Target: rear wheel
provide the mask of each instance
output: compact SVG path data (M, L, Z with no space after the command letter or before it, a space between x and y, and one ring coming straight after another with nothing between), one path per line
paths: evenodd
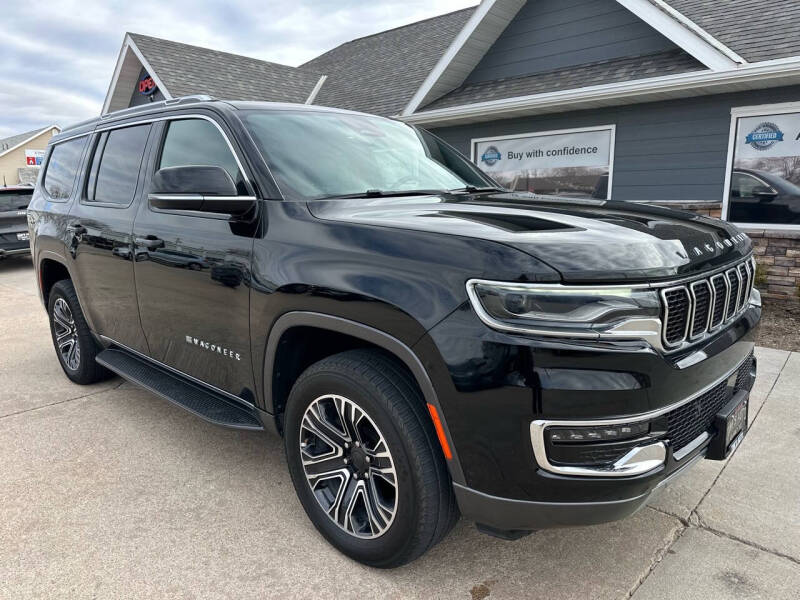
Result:
M68 280L61 280L53 285L49 295L48 311L53 342L61 367L69 379L78 384L89 384L110 378L113 374L95 362L98 346L91 333L81 310L72 282Z
M315 526L332 545L355 560L376 567L395 567L414 560L446 535L458 516L449 475L422 398L413 380L391 357L375 351L353 350L324 359L308 368L300 377L291 392L285 414L285 444L290 473L301 503Z

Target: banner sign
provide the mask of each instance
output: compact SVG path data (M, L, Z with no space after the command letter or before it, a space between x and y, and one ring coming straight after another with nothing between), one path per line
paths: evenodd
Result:
M546 168L577 167L608 167L610 163L611 147L611 129L576 132L528 135L520 137L478 141L475 145L475 155L478 166L487 173L515 170L519 171Z
M29 166L41 166L45 154L45 150L33 149L25 149L26 165Z
M473 160L481 169L505 186L518 191L575 196L588 196L605 199L611 196L609 183L613 161L614 126L604 126L575 130L562 130L473 140Z

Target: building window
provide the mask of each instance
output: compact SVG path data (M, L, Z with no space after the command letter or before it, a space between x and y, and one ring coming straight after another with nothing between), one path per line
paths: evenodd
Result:
M589 197L603 199L611 199L615 139L615 125L597 127L529 133L472 140L471 150L473 162L504 186L512 190L571 197Z
M800 103L732 109L732 115L730 147L724 201L724 214L727 220L740 224L776 228L800 228Z

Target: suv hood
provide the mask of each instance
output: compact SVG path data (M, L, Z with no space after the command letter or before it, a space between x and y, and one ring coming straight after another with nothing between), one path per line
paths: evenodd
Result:
M542 261L558 271L564 280L574 282L665 279L691 275L726 264L748 255L752 248L750 239L729 223L684 212L628 202L559 198L520 193L458 195L444 194L428 196L328 200L309 202L311 214L320 219L429 232L488 240L511 246Z

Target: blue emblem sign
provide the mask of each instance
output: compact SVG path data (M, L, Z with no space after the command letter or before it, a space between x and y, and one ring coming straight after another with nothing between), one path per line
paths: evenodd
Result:
M756 127L751 133L746 136L746 143L757 150L764 151L775 145L775 144L784 140L784 134L775 123L768 122L763 122Z
M489 146L486 150L481 157L481 161L486 163L487 165L492 166L498 162L502 157L500 151L494 146Z

